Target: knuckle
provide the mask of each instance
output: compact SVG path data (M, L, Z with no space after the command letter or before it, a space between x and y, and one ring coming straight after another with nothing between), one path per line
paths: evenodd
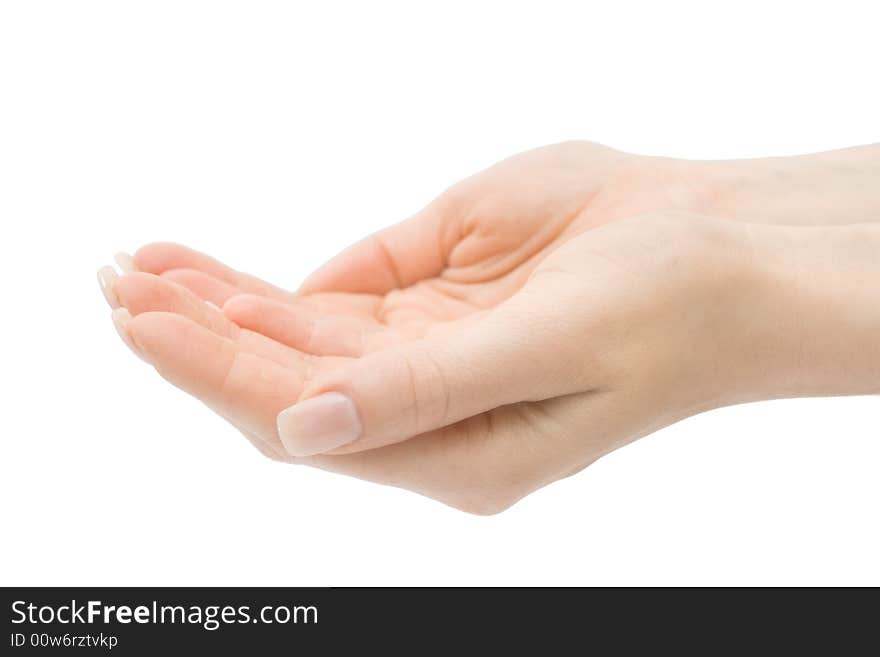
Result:
M399 371L400 371L404 398L411 428L414 435L445 424L450 405L450 390L442 365L426 348L425 350L401 352Z

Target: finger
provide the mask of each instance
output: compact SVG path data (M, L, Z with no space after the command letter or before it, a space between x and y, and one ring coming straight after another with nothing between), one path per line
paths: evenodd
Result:
M202 299L211 302L219 308L230 298L243 292L240 288L225 282L213 276L195 269L171 269L161 273L160 276L184 286Z
M221 335L233 339L238 337L239 329L218 310L207 304L188 289L170 280L146 273L137 272L125 275L116 279L111 288L120 305L125 307L134 315L152 311L162 311L180 314Z
M164 278L145 273L134 273L119 277L106 276L102 282L106 294L110 294L116 304L126 307L132 315L158 311L175 313L188 318L223 337L235 340L242 349L271 360L299 372L307 372L309 365L306 355L258 333L242 329L225 317L221 311L204 302L188 289Z
M438 335L369 354L315 378L303 395L303 401L282 413L278 419L280 435L293 457L332 451L359 451L397 442L459 421L497 407L523 401L535 401L586 390L585 365L555 346L571 343L570 330L551 305L548 309L505 307L450 335Z
M447 225L445 206L439 202L434 202L413 217L376 233L346 249L308 277L299 290L303 294L328 291L383 294L393 289L406 287L422 279L439 275L446 263L447 246L443 229Z
M124 320L118 323L122 337L138 352L137 347L132 343L125 326L133 314L155 311L173 312L189 318L219 335L236 339L247 351L268 357L289 367L293 364L289 349L284 357L280 359L278 349L284 348L273 344L274 350L264 343L268 341L262 336L243 331L223 316L221 312L196 297L187 289L152 274L135 273L120 277L109 267L101 270L99 277L105 295L113 308L119 310L124 307L129 313L122 313ZM288 462L290 458L279 445L274 445L232 422L261 453L271 459ZM120 313L114 313L116 319Z
M240 291L280 298L290 298L290 293L256 277L237 271L205 254L181 245L167 242L147 244L137 251L133 258L134 267L142 271L158 274L175 269L194 269L202 272L239 289Z
M148 312L129 319L121 327L136 349L171 383L198 398L245 431L256 435L276 448L280 449L275 419L279 411L299 398L305 381L303 376L270 360L242 350L236 342L218 335L187 318L173 313Z
M348 315L368 319L376 320L382 309L384 298L378 295L372 294L346 293L342 292L328 292L304 294L296 297L289 302L322 314Z
M324 316L298 304L287 304L256 295L241 295L230 298L223 307L224 316L239 326L261 334L273 340L310 354L323 356L330 355L356 357L368 352L402 342L403 336L383 326L376 321L336 315Z

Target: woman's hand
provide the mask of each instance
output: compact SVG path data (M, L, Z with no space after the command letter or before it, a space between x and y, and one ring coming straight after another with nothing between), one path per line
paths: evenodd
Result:
M544 260L511 298L455 330L381 349L362 357L313 356L236 326L182 287L143 272L124 276L113 285L118 298L135 316L121 327L135 349L173 383L201 398L272 454L304 454L291 460L410 489L481 514L501 510L536 488L577 471L609 451L672 422L708 408L753 399L810 394L870 392L880 388L880 350L873 336L880 325L880 295L870 286L852 283L876 275L880 238L874 226L823 229L763 227L688 215L661 214L622 221L577 236ZM834 264L846 258L848 272L841 276ZM298 399L301 404L281 413L279 435L275 417ZM149 298L148 312L136 304Z
M810 229L782 229L720 221L678 213L656 213L588 230L651 206L729 204L728 188L672 174L682 163L645 168L643 160L591 145L566 144L518 156L455 186L416 217L359 244L313 276L298 295L288 293L178 246L154 245L138 252L134 266L143 271L116 280L106 271L106 287L120 324L124 337L169 380L207 402L239 428L266 454L412 489L473 512L495 512L543 484L576 471L616 447L702 409L742 400L839 390L826 365L825 376L807 375L802 345L813 339L801 317L825 294L803 284L803 257L779 258L779 253L808 253ZM199 299L223 306L223 313Z

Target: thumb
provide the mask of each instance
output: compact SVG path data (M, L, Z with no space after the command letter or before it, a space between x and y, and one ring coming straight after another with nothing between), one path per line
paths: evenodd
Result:
M445 265L446 255L442 237L449 213L442 209L442 204L435 201L417 214L404 221L375 233L351 246L325 264L307 278L299 289L300 295L321 292L339 292L384 294L393 289L405 287L440 273Z
M291 456L305 456L335 450L340 453L366 450L401 441L504 405L525 401L537 401L582 390L581 362L563 347L574 343L562 335L567 329L549 316L542 319L537 313L496 312L452 335L434 336L365 356L320 377L307 387L299 403L281 412L278 417L279 436Z

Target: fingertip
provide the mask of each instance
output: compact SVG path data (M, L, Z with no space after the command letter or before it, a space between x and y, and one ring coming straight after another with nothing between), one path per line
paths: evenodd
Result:
M153 274L144 272L133 272L119 277L114 286L115 292L121 303L135 316L151 311L162 311L182 313L187 307L184 296L190 292L180 288L173 283Z
M116 291L116 287L119 277L115 269L110 266L104 266L97 271L97 279L101 290L104 297L111 309L119 308L122 305Z
M307 276L298 289L296 294L305 295L322 292L383 293L400 286L395 267L384 249L378 246L379 242L375 236L371 236L347 248Z
M164 316L169 316L173 314L159 311L149 311L132 316L126 308L122 308L127 315L122 317L123 322L122 325L131 339L138 345L149 344L153 341L157 332L157 324L161 321L167 321Z
M222 309L226 312L236 312L242 309L251 308L254 306L255 301L261 298L257 295L244 293L242 294L237 294L230 297L224 302Z
M256 313L265 307L266 300L258 295L248 294L237 294L228 298L222 305L222 310L225 316L229 319L236 322L251 318Z
M303 296L319 292L327 291L329 285L321 279L327 277L324 273L326 265L313 272L306 277L295 291L296 296Z
M162 278L172 281L185 287L202 299L220 307L231 297L240 294L240 289L212 275L200 270L187 268L176 268L164 271L159 274Z
M155 297L155 286L150 283L160 280L154 275L142 272L134 272L118 277L114 284L114 291L121 305L125 306L135 315L139 314L139 310L141 306L149 305L150 299Z
M163 357L166 352L174 349L180 335L199 325L187 318L172 312L160 311L148 311L133 316L129 314L125 321L124 327L134 345L144 354L153 357Z
M269 339L299 351L303 351L313 355L359 355L361 346L360 333L351 338L351 331L339 326L342 321L331 317L318 320L309 311L282 302L257 295L243 294L230 298L223 307L224 317L241 328L258 333Z
M169 263L178 262L190 251L187 247L171 242L155 242L143 246L137 250L132 258L133 265L141 271L157 274L169 268Z

